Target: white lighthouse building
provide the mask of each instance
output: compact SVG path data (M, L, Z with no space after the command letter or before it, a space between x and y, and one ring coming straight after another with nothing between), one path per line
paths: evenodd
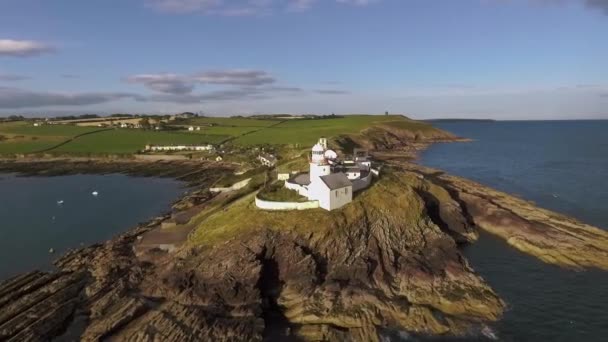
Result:
M359 191L370 186L373 176L371 169L371 164L368 159L366 154L360 157L360 160L340 160L337 153L327 148L327 139L322 138L312 147L309 165L310 169L309 173L300 173L290 178L285 181L285 187L295 191L301 195L306 197L311 201L317 201L319 207L328 210L338 209L351 202L353 198L353 192Z

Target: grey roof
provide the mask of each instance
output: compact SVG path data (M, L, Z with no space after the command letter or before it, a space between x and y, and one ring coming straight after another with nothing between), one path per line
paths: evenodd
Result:
M263 158L264 158L270 162L276 162L277 160L277 159L274 155L266 153L263 153L259 156Z
M352 186L352 183L344 173L334 173L332 174L320 177L320 178L328 187L330 190L334 190L344 188L350 186Z

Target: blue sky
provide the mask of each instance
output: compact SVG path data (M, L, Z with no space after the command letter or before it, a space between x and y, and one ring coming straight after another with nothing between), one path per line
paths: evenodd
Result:
M263 113L382 113L386 110L419 118L444 117L485 117L501 119L553 119L608 118L608 0L175 0L0 0L0 114L31 114L139 112L164 113L188 110L220 115Z

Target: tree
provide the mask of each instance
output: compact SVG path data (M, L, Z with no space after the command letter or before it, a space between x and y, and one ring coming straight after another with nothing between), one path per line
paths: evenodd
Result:
M150 123L149 118L145 117L139 121L139 123L142 127L143 128L148 129L150 127Z

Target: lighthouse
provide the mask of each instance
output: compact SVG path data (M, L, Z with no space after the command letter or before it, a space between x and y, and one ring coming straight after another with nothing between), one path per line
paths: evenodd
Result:
M331 174L331 168L324 155L325 151L325 147L320 143L318 143L313 146L311 155L310 164L310 181L313 182L320 177L325 176Z

